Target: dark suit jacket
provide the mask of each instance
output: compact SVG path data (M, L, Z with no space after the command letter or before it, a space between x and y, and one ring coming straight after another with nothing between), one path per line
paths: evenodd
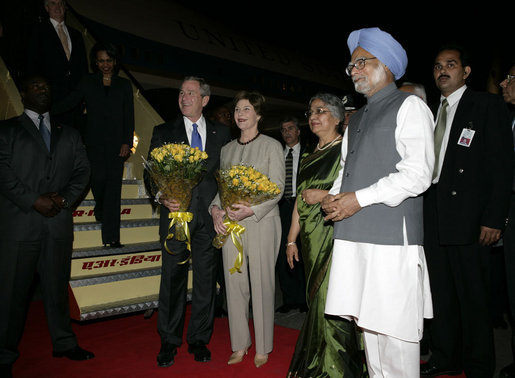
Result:
M513 169L512 142L509 113L506 105L499 96L467 89L460 100L452 124L447 148L437 189L438 234L441 244L455 245L462 244L471 244L478 241L480 225L503 230L505 226L510 197ZM463 129L470 127L475 133L470 147L459 146L458 142ZM432 108L435 115L437 110L437 106Z
M208 155L206 170L201 181L193 190L192 199L190 206L190 210L197 219L202 219L208 232L214 237L215 233L212 218L208 211L208 207L218 191L217 182L214 175L219 168L220 162L220 150L230 139L230 129L226 126L206 119L206 136L205 151ZM155 148L167 143L180 143L189 144L182 116L172 122L169 122L156 126L153 131L149 152ZM168 218L169 210L161 205L160 237L163 238L168 234L168 228L170 221ZM145 171L145 179L148 185L149 178Z
M107 90L103 84L102 74L98 72L83 77L75 89L64 99L54 104L51 112L58 114L68 111L77 106L81 101L85 102L87 113L87 126L85 132L85 142L87 146L115 144L117 149L123 144L133 145L134 123L134 104L132 88L130 81L117 75L113 75L111 83Z
M82 194L89 180L89 165L84 146L78 132L72 128L56 124L52 125L51 142L51 152L47 150L39 131L30 118L25 113L20 116L3 122L0 128L0 238L4 240L24 241L41 239L47 231L53 238L73 238L73 228L72 209L63 209L57 216L50 218L45 217L36 211L32 206L36 199L42 194L49 192L57 192L71 204L75 203Z
M35 26L27 51L26 74L39 74L45 77L51 86L52 92L52 97L54 101L64 98L78 83L82 76L88 72L88 65L84 43L81 33L67 25L67 29L69 33L72 45L70 60L68 62L60 40L54 28L48 18Z

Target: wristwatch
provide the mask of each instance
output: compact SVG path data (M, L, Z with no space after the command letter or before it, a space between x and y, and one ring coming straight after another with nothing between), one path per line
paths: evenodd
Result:
M66 198L64 197L62 197L61 206L64 208L68 208L69 206L69 204Z

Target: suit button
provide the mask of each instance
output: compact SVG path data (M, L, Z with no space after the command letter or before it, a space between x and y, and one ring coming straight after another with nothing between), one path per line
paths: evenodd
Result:
M345 176L348 177L350 176L350 173L346 172L348 173L345 173Z
M451 191L451 195L453 196L457 195L457 192L455 191Z
M459 169L458 171L460 174L464 172L464 169Z
M354 150L351 150L350 153L353 154L354 152Z

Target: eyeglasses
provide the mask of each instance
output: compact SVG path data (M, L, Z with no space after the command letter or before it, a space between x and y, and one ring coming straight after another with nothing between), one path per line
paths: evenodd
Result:
M305 112L305 117L309 119L313 114L318 115L320 115L331 111L322 108L318 108L313 111L311 110Z
M506 79L505 77L506 83L506 84L510 84L511 81L514 77L515 79L515 75L507 74Z
M365 67L366 63L367 60L378 59L375 57L372 57L368 58L361 58L357 59L354 63L349 63L346 68L346 74L351 77L351 73L354 67L355 68L358 70L362 70Z

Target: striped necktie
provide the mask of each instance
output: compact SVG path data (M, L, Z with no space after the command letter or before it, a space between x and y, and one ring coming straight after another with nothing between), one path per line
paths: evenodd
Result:
M285 182L284 197L289 198L287 197L292 197L293 193L292 185L293 163L293 148L290 148L286 157L285 161L286 173Z

